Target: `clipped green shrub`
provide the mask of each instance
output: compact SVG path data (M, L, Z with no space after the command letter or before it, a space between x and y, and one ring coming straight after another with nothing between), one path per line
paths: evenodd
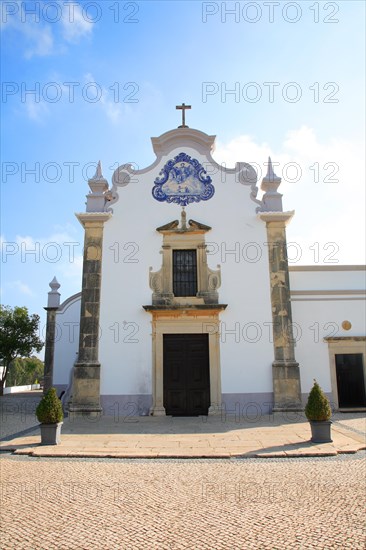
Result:
M63 419L63 414L62 405L60 400L57 396L56 389L52 387L48 391L42 398L36 409L36 415L40 423L45 424L51 424L61 422Z
M318 383L314 379L314 384L308 397L308 400L305 409L305 414L308 420L313 421L328 421L331 417L331 409L329 401L323 392L321 388Z

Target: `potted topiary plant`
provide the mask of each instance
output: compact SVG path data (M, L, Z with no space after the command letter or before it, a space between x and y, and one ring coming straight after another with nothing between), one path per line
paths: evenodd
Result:
M308 397L308 400L305 409L305 414L310 423L312 436L311 441L315 443L319 443L332 442L331 435L331 409L329 401L318 384L314 379L314 384Z
M61 402L57 396L56 390L52 386L42 398L36 409L36 415L40 423L41 435L41 445L55 445L60 444L61 427L63 423L63 411Z

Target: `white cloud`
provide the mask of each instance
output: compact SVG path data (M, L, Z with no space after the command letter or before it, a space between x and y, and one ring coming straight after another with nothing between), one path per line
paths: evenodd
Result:
M80 282L81 278L83 246L83 241L75 235L75 232L70 227L64 232L60 226L59 232L52 233L47 237L36 238L31 236L16 236L16 243L18 246L18 255L22 263L32 267L35 264L42 264L47 267L51 271L61 275L74 282Z
M59 269L58 268L60 280L67 280L74 281L81 286L81 280L83 264L83 257L82 253L75 253L74 257L72 262L60 264Z
M59 226L47 236L18 235L9 242L9 246L5 249L6 254L2 261L3 300L11 305L23 303L32 309L39 307L39 300L47 301L48 284L55 275L61 285L60 291L63 299L72 294L79 291L81 286L83 250L83 234L82 229L70 224L64 227ZM24 277L26 273L26 281L22 280Z
M103 87L103 94L106 94L101 97L101 105L103 110L107 117L113 124L117 124L120 122L123 112L121 105L112 101L108 96L106 91Z
M90 98L89 105L93 107L98 106L111 123L115 124L119 124L123 116L129 114L129 105L119 103L115 98L113 92L95 80L92 74L88 73L83 76L81 84L88 85L88 98ZM45 100L43 95L28 93L22 107L29 119L38 123L43 122L50 113L53 108L50 103ZM61 102L70 96L70 88L61 82L68 79L60 74L54 72L49 75L49 83L57 83L60 94ZM94 102L94 97L97 100Z
M30 44L27 48L25 52L25 56L28 60L34 56L47 56L55 53L54 38L51 29L49 25L40 26L36 24L29 24L25 25L23 22L24 27L23 32L27 39Z
M97 90L99 90L101 94L100 99L97 103L101 108L104 113L110 121L115 125L120 122L125 109L126 113L126 105L123 110L123 108L121 104L117 102L112 99L113 94L103 86L97 83L94 77L91 73L87 73L84 77L85 82L88 84L92 83L95 84Z
M45 319L45 313L42 307L47 305L47 295L50 290L49 283L55 275L60 284L61 301L81 290L82 274L83 230L75 224L68 224L64 226L57 226L46 236L25 235L11 236L2 261L2 302L11 306L22 305L28 307L29 311L37 313L41 316L41 324Z
M24 55L28 60L34 56L47 56L55 53L55 49L54 38L51 26L39 18L37 10L41 4L35 3L36 14L27 13L24 8L24 3L19 1L15 2L3 2L1 8L1 24L2 31L8 30L12 30L18 33L24 40L24 46L25 48Z
M37 102L34 96L29 95L24 103L24 107L26 111L28 117L32 120L36 122L43 122L45 118L49 113L49 108L45 101L41 100Z
M30 288L27 284L19 280L15 280L17 281L9 282L6 286L10 289L12 289L17 291L21 293L22 294L29 296L34 296L34 294Z
M240 161L252 163L261 170L258 187L265 172L268 155L276 163L275 172L283 179L279 190L283 195L284 210L296 209L296 215L287 229L288 241L297 242L301 248L301 260L297 263L326 263L329 254L332 250L331 242L337 251L331 259L337 259L339 263L365 263L365 235L365 186L364 151L362 143L335 138L325 142L321 142L312 128L303 126L287 133L279 150L275 151L266 143L256 143L251 136L241 135L226 144L219 143L214 156L218 163L223 162L230 168ZM313 248L314 243L318 243L319 251L318 259Z
M265 142L261 144L256 143L250 135L241 135L224 144L218 141L214 155L215 160L220 163L225 163L228 168L233 168L237 162L260 163L267 162L268 156L273 153L271 150L269 145Z
M80 6L72 2L70 3L64 2L62 14L62 34L65 40L70 43L77 43L81 39L90 35L93 29L94 23L86 18Z
M24 55L27 60L37 56L41 57L65 53L65 44L75 44L92 34L94 22L86 18L80 5L75 2L68 2L56 0L53 11L49 9L43 14L43 2L34 2L32 8L26 9L25 3L18 0L14 2L4 2L1 6L1 31L15 31L24 40ZM61 17L57 17L59 11Z

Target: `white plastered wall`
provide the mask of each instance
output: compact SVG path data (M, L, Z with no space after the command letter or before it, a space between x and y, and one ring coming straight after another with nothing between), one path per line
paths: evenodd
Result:
M332 392L329 360L328 344L324 337L340 337L365 336L366 332L365 322L366 318L365 283L365 271L363 266L337 266L333 268L323 268L316 266L312 271L310 266L301 271L290 271L290 281L292 293L292 309L295 326L296 349L295 347L296 358L300 365L302 392L306 394L310 391L314 377L326 392ZM348 321L352 326L347 330L342 327L343 321Z
M119 201L113 205L113 216L104 226L103 263L100 322L102 330L99 355L102 366L101 395L151 393L152 348L151 339L151 316L141 308L151 303L151 292L148 283L150 265L155 271L161 268L162 257L160 253L162 238L156 228L180 217L181 208L175 204L160 203L152 197L153 183L165 162L183 151L206 166L208 160L194 149L185 146L175 149L162 159L159 165L143 174L135 175L127 186L119 188ZM221 173L212 169L211 174L215 191L212 199L186 206L187 217L208 225L214 228L205 235L209 248L208 263L211 268L221 265L222 285L219 291L220 303L228 304L227 310L221 314L221 368L223 393L272 392L272 372L273 348L267 324L271 322L270 292L265 224L256 218L256 205L250 198L250 187L235 181L235 174L226 174L223 182Z
M80 317L80 292L64 301L57 312L56 317L56 336L54 358L54 369L53 384L57 386L62 385L69 385L70 373L75 361L79 345Z

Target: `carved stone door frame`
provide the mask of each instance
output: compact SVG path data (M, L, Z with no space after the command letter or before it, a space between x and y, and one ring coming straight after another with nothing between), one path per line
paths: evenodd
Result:
M366 385L366 337L349 336L351 337L328 337L324 339L328 344L331 383L333 399L334 403L333 404L337 410L351 411L352 410L365 410L364 407L345 408L345 409L340 408L339 403L338 389L336 367L336 354L363 354L363 366L364 382Z
M206 310L166 310L162 311L151 308L152 318L152 382L153 404L150 410L150 414L156 416L166 416L163 398L164 392L163 367L163 334L203 334L205 333L209 335L210 390L210 401L209 414L216 414L220 412L221 400L221 380L219 314L223 307Z

